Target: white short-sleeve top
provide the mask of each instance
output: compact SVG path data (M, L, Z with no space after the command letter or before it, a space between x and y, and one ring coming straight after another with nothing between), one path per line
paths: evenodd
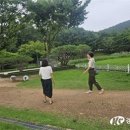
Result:
M50 66L46 66L48 67L40 67L39 74L42 78L43 79L47 80L45 79L51 79L51 75L53 72L52 67Z
M95 59L94 58L90 58L88 63L88 67L91 68L95 68Z

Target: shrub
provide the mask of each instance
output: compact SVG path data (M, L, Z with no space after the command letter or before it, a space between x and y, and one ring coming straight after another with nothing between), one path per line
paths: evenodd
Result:
M2 51L0 51L0 68L2 69L5 67L3 66L10 65L14 65L12 64L16 65L19 70L20 70L21 72L24 67L24 65L33 60L32 59L32 58L28 56L17 54L19 53L14 53L8 52L4 50Z

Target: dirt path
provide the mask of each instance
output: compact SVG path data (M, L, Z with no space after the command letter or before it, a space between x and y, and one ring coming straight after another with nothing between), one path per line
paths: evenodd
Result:
M53 105L45 104L43 103L42 90L43 89L24 89L16 88L16 83L12 83L7 80L8 81L2 80L0 80L0 105L3 106L8 106L20 108L26 108L33 109L41 111L53 112L62 114L75 116L80 117L92 117L90 118L99 117L105 117L110 118L116 116L121 115L125 117L130 117L130 91L108 91L103 94L104 95L99 95L97 91L90 95L85 94L83 90L54 90L54 103Z

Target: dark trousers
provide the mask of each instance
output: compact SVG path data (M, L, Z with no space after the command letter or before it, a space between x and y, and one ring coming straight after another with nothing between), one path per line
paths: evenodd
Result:
M95 77L96 73L94 69L89 69L89 79L88 80L89 88L92 92L93 88L93 84L96 86L98 90L101 90L102 89L98 82L96 81Z

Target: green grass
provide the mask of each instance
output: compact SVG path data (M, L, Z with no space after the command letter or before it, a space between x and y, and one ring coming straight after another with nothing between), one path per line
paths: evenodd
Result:
M98 65L104 65L109 64L114 65L112 64L117 65L125 65L130 64L130 53L120 53L122 54L118 53L116 54L115 52L115 54L107 55L96 55L95 58ZM84 59L80 59L72 60L68 63L70 64L87 64L87 58L82 58Z
M17 125L6 123L0 122L0 130L30 130L28 129Z
M99 61L98 60L96 64L99 65L108 65L106 64L115 65L123 65L128 66L126 65L130 64L130 57L122 57L120 58L112 59L108 59Z
M66 70L64 71L58 71L54 72L55 84L54 88L61 89L88 89L88 85L87 82L88 78L88 74L83 74L83 70ZM124 72L107 72L101 71L100 70L99 75L95 76L97 77L97 80L105 90L130 90L130 75ZM35 76L30 78L30 81L25 82L21 82L18 86L18 87L25 88L40 88L41 86L41 84L39 76Z
M10 108L0 107L0 117L3 117L17 119L23 121L30 122L38 124L40 124L45 125L43 124L49 125L47 124L63 128L70 128L76 130L129 130L130 126L126 124L119 126L113 126L109 124L109 120L111 119L81 119L73 117L67 117L59 115L47 113L40 112L26 109L27 110L23 109L24 110L20 109ZM3 125L3 128L6 127L4 123ZM11 127L13 127L12 125Z

